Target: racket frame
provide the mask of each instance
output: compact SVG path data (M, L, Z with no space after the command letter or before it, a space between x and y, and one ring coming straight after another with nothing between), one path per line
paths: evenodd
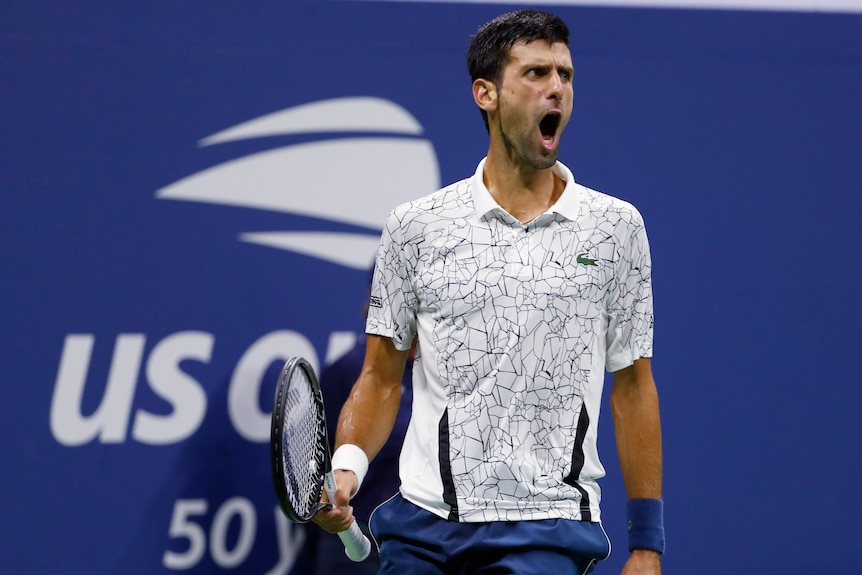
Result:
M274 485L280 507L287 518L293 523L307 523L320 510L331 507L332 503L320 501L324 490L330 502L334 501L337 486L332 468L330 447L327 432L322 391L313 368L307 360L301 357L291 357L284 364L277 383L271 423L270 452ZM316 411L317 437L321 448L321 461L315 465L318 476L311 494L319 503L311 509L309 514L298 513L291 503L287 490L284 462L284 449L282 440L285 421L284 406L293 374L298 369L303 370L310 385ZM354 520L348 529L338 533L344 545L347 557L356 562L364 560L370 554L370 542Z

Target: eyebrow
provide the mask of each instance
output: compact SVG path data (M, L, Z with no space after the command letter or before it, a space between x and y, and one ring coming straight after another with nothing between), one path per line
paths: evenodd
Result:
M535 69L540 70L544 72L548 72L554 69L559 72L566 72L570 77L574 75L574 67L566 64L560 64L555 66L551 63L545 62L540 62L525 60L519 69L523 72Z

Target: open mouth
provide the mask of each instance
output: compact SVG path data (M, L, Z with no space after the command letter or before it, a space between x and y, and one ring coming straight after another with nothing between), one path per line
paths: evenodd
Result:
M561 114L557 112L552 112L548 114L540 121L539 126L543 141L547 144L552 144L555 140L556 136L561 120Z

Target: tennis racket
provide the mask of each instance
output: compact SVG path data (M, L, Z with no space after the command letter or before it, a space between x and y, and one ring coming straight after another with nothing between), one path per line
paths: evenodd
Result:
M330 449L328 441L322 392L312 366L302 357L293 357L288 360L282 369L276 389L271 428L271 456L274 485L281 509L289 520L296 523L306 523L320 510L333 504L321 502L322 490L326 491L329 501L335 502L336 482L332 469ZM354 520L348 530L338 533L344 545L347 556L354 561L363 561L370 553L370 543Z

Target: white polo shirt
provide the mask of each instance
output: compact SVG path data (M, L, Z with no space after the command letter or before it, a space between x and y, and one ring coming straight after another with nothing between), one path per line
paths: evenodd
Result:
M444 518L466 522L560 518L600 521L598 480L604 473L596 448L596 434L605 370L616 371L652 354L653 318L649 245L641 216L631 204L579 185L565 166L558 162L553 169L567 184L554 206L525 226L498 205L483 183L484 159L473 176L395 209L387 219L377 258L366 332L391 338L399 349L406 350L419 335L413 378L413 412L400 459L401 492L406 499Z

